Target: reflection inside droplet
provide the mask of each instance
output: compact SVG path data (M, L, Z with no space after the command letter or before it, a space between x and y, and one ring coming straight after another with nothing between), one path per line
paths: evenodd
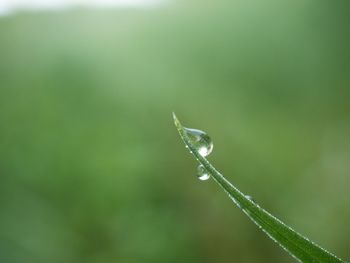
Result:
M211 138L204 132L200 130L188 128L184 128L185 131L191 142L201 156L205 157L209 155L212 152L213 148L213 144Z

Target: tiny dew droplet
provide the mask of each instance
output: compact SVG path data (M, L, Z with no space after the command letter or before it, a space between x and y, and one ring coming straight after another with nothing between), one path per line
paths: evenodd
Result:
M249 195L245 195L245 197L254 203L259 207L259 206L256 202L256 201L253 197Z
M201 155L204 157L208 156L212 151L213 147L213 144L211 138L204 132L200 130L188 128L184 128L187 135L191 141L191 142L199 153Z
M209 173L207 171L203 165L199 165L197 169L197 175L198 179L202 180L203 181L208 180L210 177Z
M246 198L254 202L255 202L255 201L253 197L249 195L245 195Z

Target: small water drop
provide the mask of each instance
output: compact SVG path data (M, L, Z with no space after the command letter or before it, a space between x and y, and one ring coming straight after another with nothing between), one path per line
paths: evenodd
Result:
M194 146L200 154L201 155L204 157L208 156L212 151L213 149L213 144L211 138L204 132L200 130L188 128L185 128L185 131L187 135L191 141Z
M245 195L246 198L255 203L255 201L253 197L249 195Z
M209 173L207 171L203 165L199 165L197 169L197 175L198 179L202 180L203 181L208 180L210 177Z
M250 200L254 203L259 207L259 204L257 204L255 199L251 196L249 195L245 195L246 198Z

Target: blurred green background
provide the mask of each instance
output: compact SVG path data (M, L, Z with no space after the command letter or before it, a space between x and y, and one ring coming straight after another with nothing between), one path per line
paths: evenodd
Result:
M89 10L78 9L61 12L22 12L0 19L0 263L73 262L116 262L120 263L157 262L295 262L292 258L269 239L239 211L213 181L200 182L196 177L196 163L184 147L172 122L171 112L175 111L184 125L205 130L212 136L215 146L209 160L245 193L251 195L265 208L299 231L344 259L350 259L350 190L350 5L348 1L223 1L174 1L153 9Z

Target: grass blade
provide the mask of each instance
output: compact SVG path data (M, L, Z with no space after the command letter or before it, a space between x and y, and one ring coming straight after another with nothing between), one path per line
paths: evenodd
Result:
M297 260L307 263L332 262L337 263L344 262L339 258L319 246L297 232L272 215L246 196L234 186L219 172L211 164L208 160L199 153L187 135L183 127L177 118L175 114L173 114L175 124L182 139L190 151L192 155L196 158L199 163L203 165L212 178L219 184L238 207L263 231L272 239Z

